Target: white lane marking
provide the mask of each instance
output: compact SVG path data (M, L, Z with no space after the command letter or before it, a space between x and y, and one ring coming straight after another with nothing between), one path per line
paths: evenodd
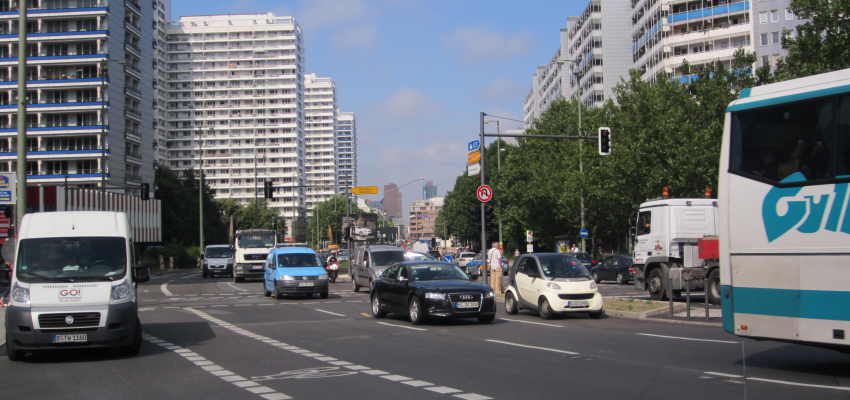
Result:
M317 311L333 315L341 317L345 317L345 315L332 312L320 309L316 309L316 311Z
M738 375L727 374L716 372L704 372L705 374L718 376L732 378L742 378L742 376Z
M160 286L161 291L167 296L173 296L173 295L167 288L168 283L165 283Z
M300 303L303 304L319 304L319 302L306 302L304 303Z
M192 351L160 340L146 333L143 333L143 338L153 343L170 350L181 356L193 362L204 370L222 379L227 382L231 382L238 387L244 388L250 392L261 395L267 399L279 399L283 400L292 398L284 394L276 392L275 390L264 386L261 386L257 383L236 375L209 361L194 360L204 358Z
M432 386L433 384L428 382L416 380L410 380L412 381L408 381L400 382L414 387Z
M379 324L395 327L413 330L424 331L428 329L420 328L416 328L412 327L404 326L393 324L382 322L376 322Z
M193 274L189 274L191 275L184 276L177 279L185 279L193 277L197 277L199 275Z
M337 303L341 303L341 301L327 301L323 302L324 304Z
M364 301L345 301L348 303L361 303Z
M245 336L260 340L267 343L264 339L268 338L237 327L227 322L211 316L199 310L194 309L191 307L184 307L185 310L192 312L201 318L237 333ZM354 365L348 362L335 360L333 361L327 360L328 364L340 366L355 371L367 373L371 375L384 377L388 373L360 365ZM444 387L436 387L430 386L425 388L439 393L448 394L461 393L454 396L465 399L480 400L486 400L491 398L473 393L464 393L460 390ZM307 356L311 354L318 354L293 346L286 346L282 343L268 343L276 347ZM404 383L412 381L410 377L400 383ZM401 326L398 327L420 330L420 328L412 328ZM318 361L324 357L317 357L312 358ZM276 398L263 396L271 400ZM416 381L424 384L428 382ZM415 384L410 386L418 387ZM393 326L399 325L387 324ZM376 373L368 373L374 371Z
M272 303L268 303L264 304L256 304L259 306L271 306L275 304Z
M564 354L575 355L579 354L579 353L561 350L541 347L526 345L519 344L496 340L488 339L484 341L509 345L526 348L555 352Z
M226 307L229 305L211 305L211 307Z
M235 289L239 290L240 291L244 291L247 289L242 289L238 287L237 287L231 283L229 282L227 282L227 284Z
M719 343L734 344L738 344L741 342L733 341L714 340L708 339L701 339L693 338L679 337L660 335L644 333L636 333L637 335L654 337L674 339L694 341L712 342Z
M380 377L382 378L393 381L408 381L412 380L411 378L403 376L397 375L386 375Z
M532 324L561 328L562 326L559 325L549 324L537 322L528 321L513 319L502 318L502 320L504 320L512 322L518 322Z
M850 387L830 386L824 385L808 384L791 382L776 380L750 377L746 380L758 381L772 383L797 386L805 387L826 389L841 390L850 391Z

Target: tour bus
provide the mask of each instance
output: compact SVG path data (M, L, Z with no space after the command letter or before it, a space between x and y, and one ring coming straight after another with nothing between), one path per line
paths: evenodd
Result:
M850 179L850 68L839 71L743 90L739 98L727 106L719 178L721 297L724 330L739 336L834 348L846 352L850 350L846 333L850 328L850 232L850 211L848 207Z

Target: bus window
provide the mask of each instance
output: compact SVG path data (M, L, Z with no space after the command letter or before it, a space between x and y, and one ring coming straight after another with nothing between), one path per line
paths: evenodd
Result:
M850 175L850 96L844 96L841 100L838 113L839 117L838 128L838 147L837 155L838 161L836 164L837 169L836 176L840 177Z

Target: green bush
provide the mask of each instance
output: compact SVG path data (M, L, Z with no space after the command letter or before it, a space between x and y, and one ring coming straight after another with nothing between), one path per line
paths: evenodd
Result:
M157 270L159 267L159 260L161 255L164 262L164 268L168 270L170 257L174 257L174 269L180 269L197 268L197 262L198 248L194 247L187 249L178 243L174 242L161 246L157 246L146 249L143 255L143 259L147 261L152 269ZM189 253L194 249L194 257Z

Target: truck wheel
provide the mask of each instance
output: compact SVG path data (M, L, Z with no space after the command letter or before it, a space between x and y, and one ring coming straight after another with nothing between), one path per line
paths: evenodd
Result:
M667 299L667 295L662 272L660 268L656 268L651 271L647 280L648 285L648 290L652 300L658 301L662 301Z
M719 269L714 269L709 275L707 284L706 291L710 304L715 305L721 305L720 284L719 274L720 275Z
M120 352L123 356L134 356L138 354L140 350L142 342L142 333L141 324L137 316L136 321L136 327L134 331L133 341L130 345L121 347L119 348Z

